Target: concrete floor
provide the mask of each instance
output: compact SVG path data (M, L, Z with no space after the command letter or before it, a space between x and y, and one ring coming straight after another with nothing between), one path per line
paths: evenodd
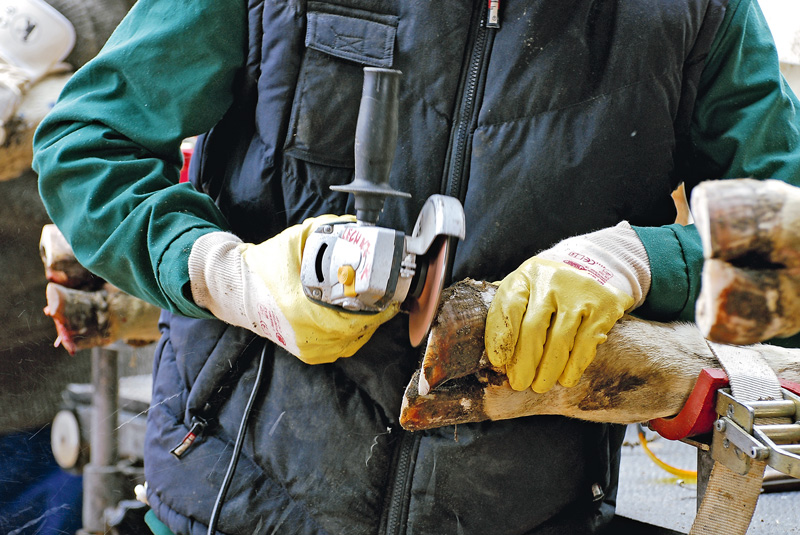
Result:
M629 426L622 455L617 511L618 515L656 526L673 530L680 533L688 533L694 519L696 510L696 482L682 480L663 470L647 457L639 442L635 426ZM781 535L800 534L800 490L764 493L760 497L747 535ZM696 448L682 442L665 440L648 430L646 436L651 450L663 461L675 467L692 470L697 469Z

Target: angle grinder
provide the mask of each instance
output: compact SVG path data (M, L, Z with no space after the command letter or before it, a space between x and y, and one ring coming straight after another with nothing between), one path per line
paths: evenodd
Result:
M463 207L457 198L434 194L426 200L410 236L394 229L377 226L377 222L387 196L409 198L410 194L394 190L388 183L397 140L398 95L401 72L396 70L366 67L355 136L355 177L350 184L330 187L335 191L352 193L355 199L356 221L322 225L309 236L304 247L301 268L301 280L305 295L313 301L324 305L337 307L356 313L376 313L399 301L409 316L409 337L413 346L419 346L426 336L434 317L444 283L448 258L456 238L463 239L465 235L465 217Z

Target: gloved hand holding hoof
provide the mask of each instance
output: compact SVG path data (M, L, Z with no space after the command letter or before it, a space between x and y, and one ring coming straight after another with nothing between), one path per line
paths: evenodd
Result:
M216 232L205 235L195 242L189 258L189 271L193 298L197 304L209 310L218 318L230 324L246 328L276 343L306 363L315 364L331 362L341 357L350 357L363 346L382 323L392 318L399 311L399 303L394 303L385 310L376 314L358 314L320 305L309 300L303 292L300 277L301 258L306 238L320 225L337 221L356 221L352 216L341 217L326 215L308 219L257 245L244 243L232 233Z
M494 366L505 367L511 387L518 391L530 388L541 393L550 390L557 382L566 387L574 386L595 356L597 346L606 340L606 335L622 315L642 304L650 285L650 265L644 246L630 226L624 222L614 227L567 239L529 259L502 281L487 316L485 341L488 358Z

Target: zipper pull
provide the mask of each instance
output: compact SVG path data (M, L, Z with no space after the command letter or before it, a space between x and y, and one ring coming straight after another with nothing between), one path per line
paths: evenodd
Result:
M488 17L486 23L486 28L500 28L499 15L499 8L500 0L488 0Z
M169 452L178 459L180 459L192 445L197 438L204 430L207 424L205 420L197 416L193 416L190 430L180 443Z

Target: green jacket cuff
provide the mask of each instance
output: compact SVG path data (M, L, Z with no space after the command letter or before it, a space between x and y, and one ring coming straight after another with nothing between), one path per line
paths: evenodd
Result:
M683 226L678 224L659 227L632 227L641 240L648 255L651 271L651 287L643 305L634 311L635 316L658 321L694 321L695 303L699 292L700 278L703 262L703 255L700 237L694 225Z
M220 230L215 228L194 228L178 236L166 249L159 264L158 277L160 285L179 313L188 317L207 319L215 318L210 311L197 305L192 298L188 268L188 259L194 243L199 237L210 232Z

